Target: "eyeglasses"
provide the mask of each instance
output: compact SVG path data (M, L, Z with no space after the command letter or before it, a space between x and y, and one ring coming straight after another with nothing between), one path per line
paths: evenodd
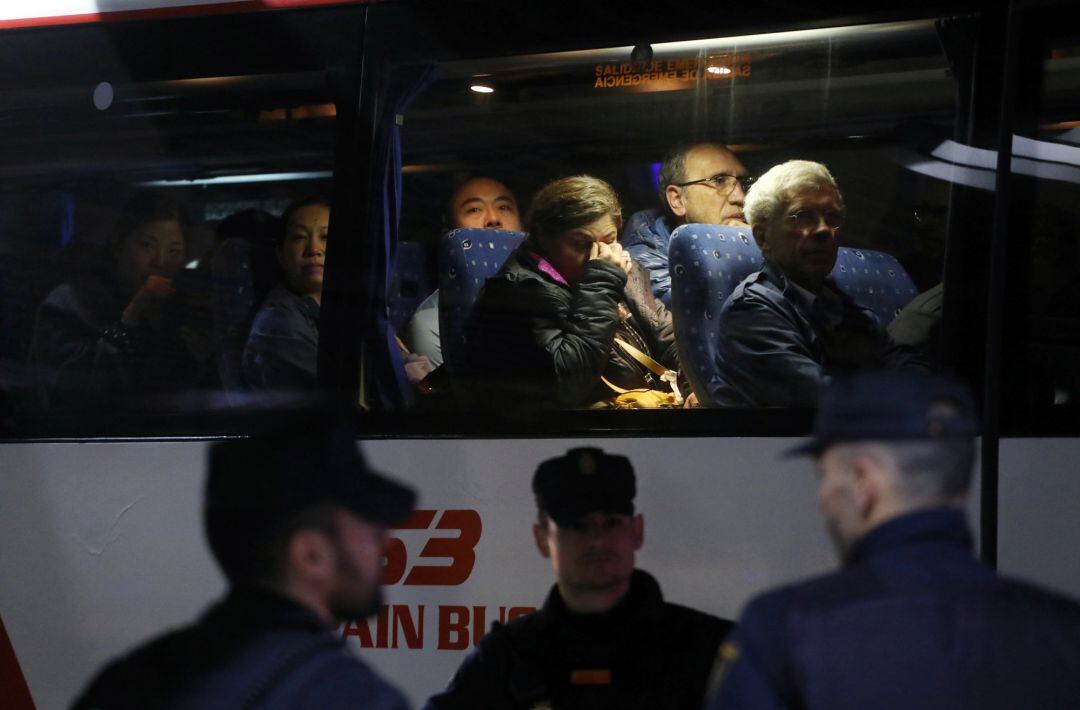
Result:
M814 229L824 220L825 226L832 230L839 229L845 222L845 213L834 210L828 210L821 212L816 209L806 208L787 215L786 219L792 222L798 230L809 230Z
M709 177L682 183L676 183L675 186L680 187L685 187L700 184L707 185L726 194L732 192L737 184L740 186L744 193L748 192L755 179L753 176L738 176L727 174L719 173Z

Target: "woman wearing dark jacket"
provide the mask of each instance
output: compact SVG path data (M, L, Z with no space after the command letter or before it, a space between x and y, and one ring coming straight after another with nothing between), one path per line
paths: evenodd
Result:
M578 408L611 399L617 392L603 380L623 390L654 389L668 391L668 386L616 342L617 338L674 371L679 368L671 317L662 303L653 297L645 271L616 243L621 224L621 206L611 185L591 176L575 176L554 181L541 189L534 198L526 223L530 234L497 275L486 282L465 329L473 406L496 409Z
M176 391L198 380L198 363L178 331L184 313L174 294L173 280L185 264L185 218L180 205L160 195L142 195L131 200L121 215L111 246L112 264L103 270L91 272L63 284L51 292L38 309L29 361L38 369L43 405L51 410L96 407L108 410L143 407L142 398Z

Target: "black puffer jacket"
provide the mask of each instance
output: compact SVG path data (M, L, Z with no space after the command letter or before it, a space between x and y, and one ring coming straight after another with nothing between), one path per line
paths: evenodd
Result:
M646 388L668 390L668 386L614 343L616 335L672 370L679 367L671 316L663 304L652 295L646 272L635 262L629 278L615 265L596 259L588 261L583 279L572 289L540 271L527 243L517 250L497 275L486 282L466 327L470 383L474 407L497 409L580 408L611 397L615 393L600 381L601 375L624 389Z

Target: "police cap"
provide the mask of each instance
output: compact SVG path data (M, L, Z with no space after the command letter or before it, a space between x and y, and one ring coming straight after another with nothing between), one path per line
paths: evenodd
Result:
M944 377L897 371L871 371L835 377L825 390L811 440L789 451L789 455L818 455L832 444L840 442L943 439L975 436L979 430L972 395L964 385Z
M312 416L299 426L281 427L247 438L218 442L210 448L205 504L207 514L275 517L324 504L337 504L374 523L392 525L406 518L412 510L417 496L412 489L394 481L369 467L347 422L323 416Z
M636 494L636 480L629 459L624 456L605 453L601 448L572 448L566 455L541 462L531 483L538 507L561 526L571 526L590 512L606 512L632 515L634 511L633 499Z

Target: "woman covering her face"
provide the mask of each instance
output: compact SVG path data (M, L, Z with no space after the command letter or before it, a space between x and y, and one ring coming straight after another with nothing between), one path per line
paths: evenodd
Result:
M482 290L466 330L471 389L476 396L475 405L486 408L575 408L611 399L618 389L667 389L651 370L634 357L618 340L674 371L679 367L670 313L652 294L645 272L616 242L622 225L620 201L609 183L587 175L559 179L543 187L534 198L527 220L528 238Z
M175 278L185 263L185 218L179 204L157 195L142 195L128 203L117 225L111 245L112 267L104 272L86 274L60 285L47 296L37 312L30 361L36 365L46 406L53 409L96 405L114 408L134 405L134 398L169 391L194 380L196 368L184 342L172 331L176 321L171 316Z

